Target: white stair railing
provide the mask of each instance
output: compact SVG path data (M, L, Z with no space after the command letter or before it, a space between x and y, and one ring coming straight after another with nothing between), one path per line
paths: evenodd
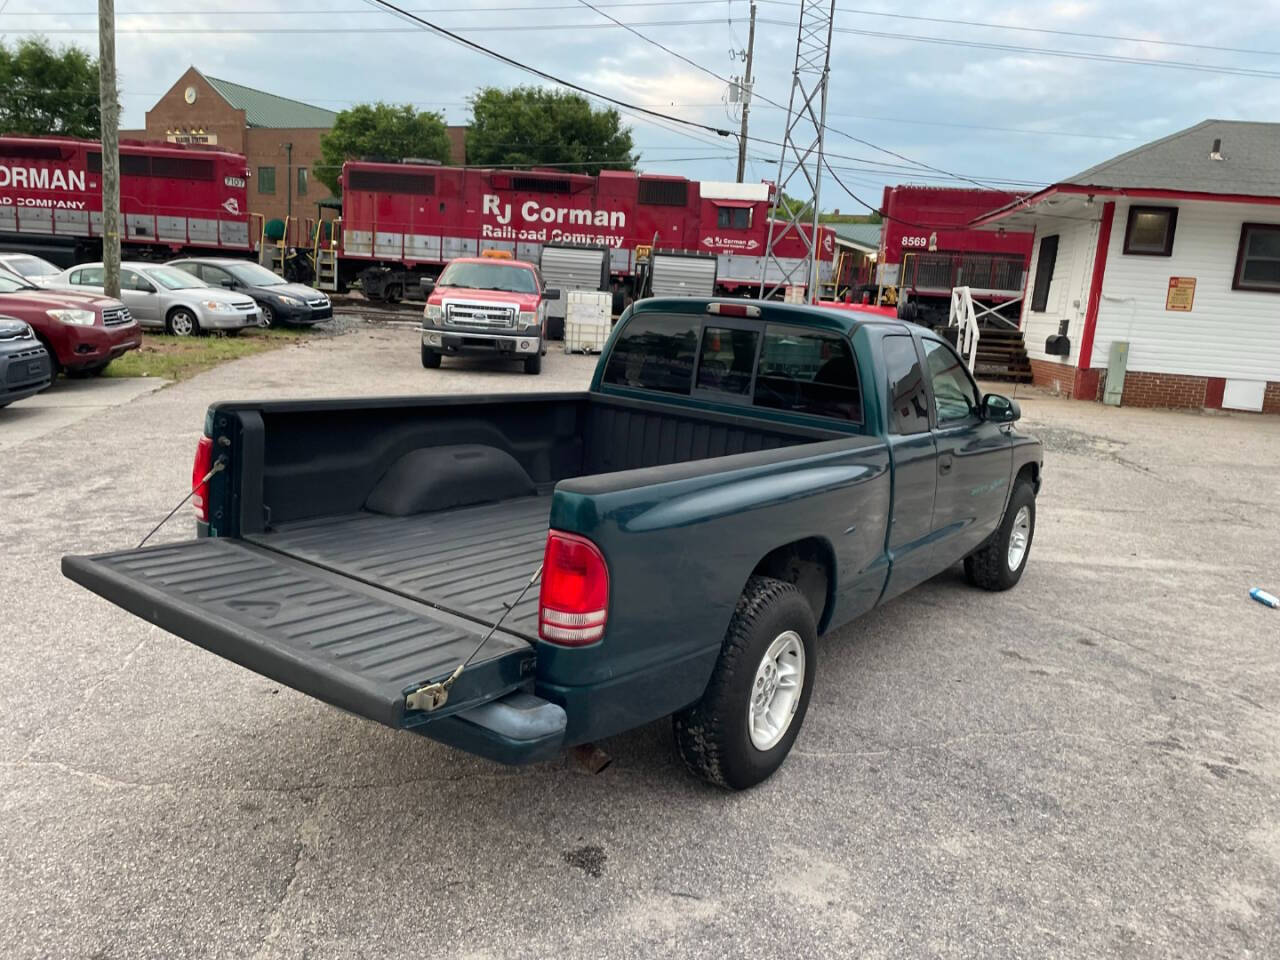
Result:
M957 287L952 290L948 327L958 327L957 348L961 356L966 362L970 373L974 371L977 347L980 336L980 332L970 287Z

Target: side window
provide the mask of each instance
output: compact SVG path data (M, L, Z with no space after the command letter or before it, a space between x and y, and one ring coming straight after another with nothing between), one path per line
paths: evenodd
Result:
M614 345L602 378L604 383L688 395L691 387L699 321L694 317L638 315L630 319Z
M748 229L751 224L751 208L744 208L717 206L717 227L724 229Z
M169 265L190 275L200 277L199 269L199 265L189 262L181 262L179 263L171 263Z
M134 271L125 269L121 271L120 281L122 290L127 290L136 291L144 288L140 284L141 277Z
M1055 265L1059 239L1058 235L1043 237L1040 242L1030 308L1034 312L1046 312L1048 295Z
M80 285L93 286L102 286L104 281L103 268L99 267L92 267L81 270L79 275L79 279L74 282Z
M207 283L213 286L221 286L224 280L228 281L232 279L230 273L220 268L207 265L200 265L198 276Z
M714 391L739 396L747 396L750 390L759 336L758 331L707 326L703 331L696 383L698 389Z
M915 345L910 336L893 335L883 338L883 353L887 369L890 410L890 432L899 435L907 435L927 432L929 428L928 401L921 367Z
M980 407L977 388L960 358L952 349L940 341L924 339L923 344L929 375L933 390L937 421L939 425L961 421L975 415Z
M70 273L68 279L70 284L75 285L81 284L81 277L84 271L80 270L75 270Z
M770 325L766 327L756 380L753 405L862 423L861 401L857 370L848 341L840 336L802 331L782 326Z

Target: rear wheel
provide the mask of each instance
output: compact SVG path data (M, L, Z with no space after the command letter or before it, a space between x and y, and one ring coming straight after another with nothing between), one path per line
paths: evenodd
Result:
M689 771L703 779L729 789L746 789L766 779L783 763L801 727L812 690L816 658L816 627L810 606L796 585L769 577L752 577L739 599L716 666L701 701L673 716L676 745Z
M424 368L435 369L441 367L441 353L428 349L424 345L421 349L421 363Z
M970 584L992 591L1008 590L1019 582L1029 557L1035 528L1035 492L1029 480L1021 479L1016 483L1000 526L988 541L977 551L964 560L966 578Z
M194 336L200 333L199 324L194 314L186 308L179 307L170 312L166 320L166 332L175 336Z
M525 358L524 363L524 370L526 374L540 374L542 367L542 354L539 352Z

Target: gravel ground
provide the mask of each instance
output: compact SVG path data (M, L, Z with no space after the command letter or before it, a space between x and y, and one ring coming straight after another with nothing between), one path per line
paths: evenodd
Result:
M131 545L185 492L204 407L217 399L583 388L594 359L552 354L539 378L469 360L422 371L412 331L356 329L352 333L242 360L6 448L0 462L0 538L6 558L0 612L0 957L90 957L653 957L1273 957L1280 954L1280 615L1246 598L1255 583L1280 588L1280 420L1111 409L1029 394L1023 424L1044 438L1047 458L1036 541L1022 585L1006 595L970 590L955 569L825 639L810 714L791 758L774 779L747 794L728 795L690 780L675 759L666 722L603 742L614 764L593 776L566 760L507 770L336 711L211 656L122 612L59 577L58 557ZM165 533L175 539L190 531L185 512Z

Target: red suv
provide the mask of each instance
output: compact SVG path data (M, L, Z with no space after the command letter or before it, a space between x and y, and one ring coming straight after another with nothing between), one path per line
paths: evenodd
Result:
M60 369L70 375L91 375L99 373L116 357L129 350L138 348L141 343L140 329L122 302L100 296L39 288L6 271L0 270L0 314L18 318L29 323L53 360L55 374Z

